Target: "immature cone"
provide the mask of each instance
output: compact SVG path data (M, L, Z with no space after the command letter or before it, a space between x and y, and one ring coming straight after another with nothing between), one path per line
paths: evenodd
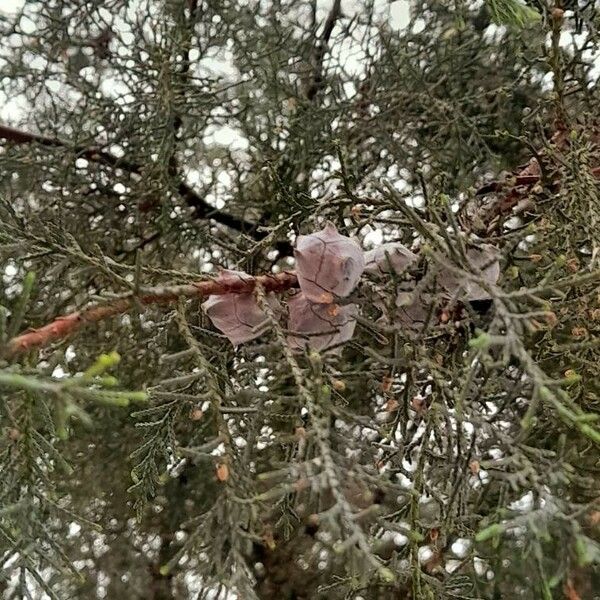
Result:
M386 296L382 295L374 300L373 304L382 311L382 315L377 321L388 326L393 326L402 329L409 335L416 334L422 330L428 318L433 300L431 294L421 290L417 290L415 282L403 282L400 286L397 292L394 304L390 307Z
M361 276L365 266L365 260L363 252L359 244L350 238L339 234L336 228L332 223L328 222L324 229L316 233L298 237L294 254L296 261L296 272L301 290L306 298L312 302L325 304L333 302L336 298L348 296L356 286Z
M397 293L395 304L396 309L395 318L395 322L406 328L418 331L422 329L426 322L430 312L430 307L432 300L431 295L424 293L419 294L414 291L406 291L402 290Z
M484 282L491 284L495 284L499 278L500 274L500 266L498 256L498 251L493 245L485 244L477 248L471 248L466 251L466 255L472 272L479 275ZM490 299L489 293L481 286L475 282L463 278L451 272L447 272L438 274L437 283L451 295L458 295L469 301Z
M308 348L312 350L321 351L343 343L352 338L356 323L355 317L358 311L356 303L343 306L334 303L326 304L314 303L307 299L305 293L301 292L288 299L289 315L288 329L293 333L288 337L291 349L301 349Z
M269 326L269 321L263 310L259 306L253 293L228 293L220 295L212 295L202 304L202 308L216 328L220 330L230 341L235 346L251 341L266 332ZM248 274L236 271L224 270L218 278L224 282L233 282L236 278L247 279L252 279ZM267 300L274 310L278 311L282 309L276 297L271 294Z
M399 275L404 272L407 268L417 260L418 256L401 244L396 242L391 242L379 246L365 253L365 266L364 271L373 274L383 274L393 272Z

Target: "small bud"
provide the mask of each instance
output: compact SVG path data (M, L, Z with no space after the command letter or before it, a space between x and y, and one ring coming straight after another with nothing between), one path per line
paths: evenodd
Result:
M572 273L576 273L580 270L580 266L579 262L577 258L572 258L567 261L566 265L568 270Z
M517 279L519 275L519 269L516 265L512 265L506 269L505 274L507 278L513 279Z
M420 396L415 396L411 401L411 407L418 415L422 415L427 409L426 399Z
M378 567L378 575L383 582L387 584L391 584L395 581L396 577L393 571L386 567Z
M386 402L385 406L385 410L390 413L395 411L398 409L399 405L398 401L394 398L392 398Z
M218 481L223 482L227 481L229 478L229 466L225 463L218 463L216 467L216 476Z
M479 473L480 469L480 465L479 461L475 460L473 460L469 462L469 469L473 475L477 475Z
M360 204L355 204L357 205L353 205L350 211L352 217L356 222L360 219L362 211L364 208L364 206Z
M326 311L329 317L334 317L338 316L340 309L339 305L335 304L329 304Z
M202 419L204 414L202 410L201 409L196 407L191 410L189 416L190 420L194 421L198 421Z
M565 382L566 385L569 386L573 385L581 381L582 377L576 371L572 369L569 369L564 372Z
M272 551L276 548L276 544L272 529L269 526L263 533L262 538L263 542L268 549Z
M332 379L331 383L334 390L341 392L346 390L346 384L344 381L337 379Z
M314 513L310 514L307 518L307 525L317 528L319 527L320 523L319 515Z
M470 339L468 343L470 347L474 348L478 350L484 350L488 348L491 344L492 339L490 335L486 332L482 331L477 331L478 335Z
M7 431L7 436L10 440L15 442L19 440L22 436L21 432L18 429L14 428L9 428Z
M295 492L301 492L309 488L310 487L310 483L308 479L306 478L301 478L294 482L292 486Z
M588 514L587 517L588 522L593 526L595 526L600 525L600 511L598 510L594 510Z

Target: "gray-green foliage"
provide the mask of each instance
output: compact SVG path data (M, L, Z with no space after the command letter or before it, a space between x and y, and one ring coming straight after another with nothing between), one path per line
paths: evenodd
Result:
M521 28L535 23L541 19L540 12L529 6L519 0L487 0L487 6L489 7L492 17L496 23Z
M0 334L2 343L29 327L39 327L70 311L156 286L192 282L222 267L258 274L292 268L291 250L296 234L315 232L329 219L367 248L382 241L400 241L419 256L404 274L364 278L349 300L361 308L355 335L336 355L292 352L282 319L257 292L270 324L268 333L236 350L203 316L199 300L142 306L84 328L74 336L0 363L0 589L6 598L211 598L353 598L469 599L592 597L599 578L598 332L600 328L597 79L598 13L593 1L560 16L552 2L412 0L410 23L391 22L385 2L258 0L30 0L19 13L0 13L0 96L2 107L0 167ZM534 157L542 164L541 177L504 210L515 183L507 173ZM474 267L468 253L482 243L498 248L501 270L497 284ZM494 193L477 197L475 189L492 180ZM470 302L468 286L481 297Z

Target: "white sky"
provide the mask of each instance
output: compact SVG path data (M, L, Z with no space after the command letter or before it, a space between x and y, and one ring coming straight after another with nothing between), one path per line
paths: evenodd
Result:
M2 6L0 6L0 13L5 15L9 15L16 14L24 5L26 0L2 0Z

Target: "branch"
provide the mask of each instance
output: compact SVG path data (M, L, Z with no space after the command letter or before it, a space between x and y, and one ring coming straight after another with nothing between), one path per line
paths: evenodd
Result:
M323 64L327 49L328 44L337 20L341 15L341 0L335 0L332 7L325 22L323 31L320 38L317 42L315 49L315 65L313 77L306 91L306 98L311 102L323 86L324 82L323 69Z
M70 149L80 156L84 157L94 162L96 162L117 168L121 168L130 172L140 174L141 170L140 165L130 162L125 159L117 157L107 152L98 146L72 145L67 141L57 138L37 134L0 124L0 138L17 145L23 144L36 143L44 146Z
M229 293L251 293L257 285L269 292L281 292L298 286L298 280L293 272L285 272L275 275L262 275L251 278L232 278L201 281L195 283L175 286L150 288L140 295L129 295L115 300L107 304L95 305L57 318L52 322L38 329L33 329L9 340L2 353L6 359L30 350L47 346L52 342L69 336L88 324L98 322L123 313L137 305L168 304L176 301L180 298L206 297L212 295L221 295Z
M18 145L22 144L37 143L44 146L70 149L78 155L92 161L140 175L142 171L141 165L113 155L98 146L72 145L68 142L59 138L49 137L17 129L0 124L0 139L4 138L8 142ZM257 242L266 235L256 231L256 225L227 213L221 212L202 199L189 185L182 181L178 186L178 191L189 207L193 208L195 218L202 219L212 219L217 222L238 231L249 233Z

